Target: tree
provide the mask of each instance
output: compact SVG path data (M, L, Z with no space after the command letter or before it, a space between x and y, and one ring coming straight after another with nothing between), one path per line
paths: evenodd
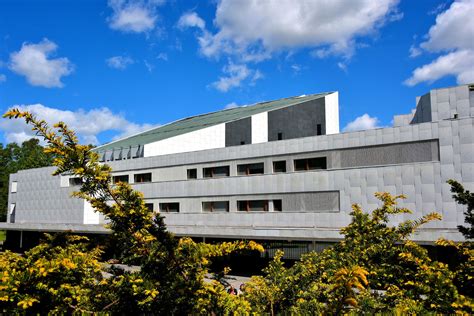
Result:
M53 164L57 167L53 175L69 174L82 179L82 187L73 195L89 202L95 210L105 215L110 221L108 225L112 232L111 237L119 250L122 262L141 266L139 271L127 272L117 268L108 270L111 277L104 279L96 275L87 274L75 281L74 286L88 287L81 284L84 278L93 280L89 293L100 293L96 300L91 296L81 305L70 304L70 307L76 306L74 311L101 311L114 312L135 311L144 313L171 314L191 314L201 311L195 309L207 305L208 300L226 302L226 292L220 290L217 284L206 284L203 279L208 273L208 267L212 258L226 255L241 250L251 250L264 251L261 246L253 242L238 241L213 245L195 242L189 238L177 238L167 230L161 215L146 208L142 193L135 191L128 183L111 184L111 168L106 164L99 163L98 156L89 145L80 145L74 132L61 122L51 128L44 120L38 120L33 114L13 109L3 116L10 118L23 118L46 143L45 152L54 156ZM0 289L0 294L7 307L16 306L27 309L53 311L61 306L58 300L45 300L34 291L27 295L27 301L21 296L10 295L11 290L15 293L22 293L25 274L19 272L17 277ZM18 259L2 259L8 263L2 266L1 277L6 278L12 277L10 270L14 269ZM58 284L67 283L69 274L52 267ZM39 250L35 248L26 254L26 262ZM70 254L68 242L61 249ZM239 308L234 303L225 308ZM26 264L27 270L32 268Z
M343 237L342 241L319 253L313 252L306 254L292 267L286 268L280 264L280 253L265 271L265 277L254 277L246 287L246 297L255 312L282 314L338 314L351 312L367 314L386 313L423 313L434 312L438 313L473 312L472 296L467 298L459 293L455 283L455 273L449 269L447 265L430 259L427 250L408 239L420 226L430 221L442 219L438 213L431 213L417 220L408 220L396 226L389 226L389 217L399 214L412 213L409 209L397 207L397 200L404 196L392 196L387 193L377 193L376 197L383 203L380 207L370 213L364 213L358 205L354 205L351 214L352 220L350 224L341 230ZM472 270L472 251L470 262Z
M474 206L474 193L472 193L468 190L465 190L463 186L458 182L452 179L447 181L451 186L451 192L454 193L453 197L457 203L462 205L466 205L466 211L464 212L465 218L465 222L471 226L465 226L459 225L458 228L463 235L466 239L474 239L474 212L473 214Z
M53 159L52 155L45 153L42 146L39 144L39 140L33 138L22 143L20 147L17 143L10 143L4 147L0 142L0 165L3 168L0 168L0 221L5 221L8 207L8 198L9 176L10 174L18 172L20 170L50 166Z

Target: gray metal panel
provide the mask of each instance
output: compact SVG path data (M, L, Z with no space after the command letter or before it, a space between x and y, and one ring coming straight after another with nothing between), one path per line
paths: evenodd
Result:
M227 147L232 146L236 146L244 144L252 144L252 130L251 117L247 117L239 120L230 122L225 124L225 146Z
M340 153L340 167L344 168L366 166L395 164L430 161L438 160L437 150L435 150L436 156L433 155L433 147L438 148L438 141L423 141L421 142L413 142L402 144L385 145L341 150Z
M313 100L290 107L268 112L268 141L274 141L278 140L278 133L282 133L284 139L291 139L317 135L317 125L321 124L321 131L324 136L325 133L325 98Z

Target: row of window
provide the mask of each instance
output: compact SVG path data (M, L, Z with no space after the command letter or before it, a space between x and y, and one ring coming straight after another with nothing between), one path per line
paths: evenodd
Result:
M322 169L327 169L327 157L318 157L314 158L294 159L294 171L304 171ZM237 175L249 175L264 174L264 162L260 163L254 163L237 165ZM203 168L203 178L226 177L230 175L230 166L221 166L217 167L211 167ZM273 173L282 173L287 171L286 165L286 161L273 161ZM187 179L197 179L197 168L187 169Z
M318 157L316 158L307 158L294 160L294 171L304 171L322 169L327 169L327 157ZM237 175L243 176L244 175L251 175L264 174L264 162L258 163L242 164L237 166ZM203 177L206 178L229 177L230 173L230 166L220 166L216 167L209 167L203 168ZM133 175L134 179L134 183L145 183L152 182L152 173L141 173ZM273 161L273 173L283 173L287 171L286 165L286 161ZM115 185L120 182L129 183L129 175L117 175L112 177L112 181ZM187 169L187 179L197 179L197 168ZM69 179L70 186L77 186L82 184L82 179L73 177Z
M244 200L242 201L237 201L237 210L244 212L260 212L269 211L269 200ZM229 201L206 201L202 203L202 212L229 212L230 206ZM172 203L159 203L159 211L162 212L175 212L175 213L180 211L180 205L177 201ZM282 212L282 200L271 200L273 203L273 210L277 212ZM154 203L145 203L146 207L151 210L154 210Z

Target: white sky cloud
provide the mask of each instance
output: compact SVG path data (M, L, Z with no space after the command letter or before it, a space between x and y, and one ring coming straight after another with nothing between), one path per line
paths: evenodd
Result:
M361 116L358 117L354 120L348 123L343 129L344 132L347 132L365 130L378 128L380 127L380 123L377 117L372 117L366 113Z
M413 71L412 76L405 81L405 84L412 86L422 82L432 82L445 76L451 75L456 77L458 84L468 83L474 81L474 18L474 0L460 0L452 3L450 7L436 16L436 22L430 29L426 37L426 41L420 44L420 50L431 53L441 53L442 55L432 62L417 68Z
M158 18L156 11L157 6L161 5L163 1L150 1L128 0L130 1L122 0L109 0L108 5L112 8L113 12L112 16L108 19L109 25L112 29L130 33L137 33L148 32L154 29Z
M2 74L0 74L0 83L2 83L6 81L7 79L6 75Z
M223 108L226 109L230 109L239 107L239 106L236 102L232 102L228 104Z
M111 68L122 70L126 69L128 66L133 64L134 62L135 61L131 58L126 56L116 56L106 59L106 61L107 65Z
M59 58L51 58L51 54L55 53L58 47L55 43L45 38L40 42L36 44L30 43L23 43L21 49L18 51L10 54L10 58L9 69L14 72L25 77L30 84L34 86L40 86L49 88L56 87L63 87L62 77L71 74L75 66L65 57Z
M350 1L340 0L327 1L323 0L303 1L290 0L264 1L241 0L241 1L223 0L218 2L214 24L218 30L214 35L204 29L204 23L188 23L187 26L194 26L204 30L198 39L202 54L208 57L217 57L223 54L232 54L242 56L243 60L260 60L270 57L271 52L283 49L291 49L303 47L320 47L326 53L323 55L334 54L349 55L353 53L356 38L373 32L386 22L394 20L392 16L401 17L396 10L397 0L354 0ZM194 21L202 20L195 13L191 13ZM185 20L186 15L181 18Z
M79 135L81 141L95 145L99 144L97 137L101 132L108 131L113 131L117 133L114 139L124 137L154 127L152 124L137 124L129 121L119 114L114 113L109 109L105 107L93 109L86 111L81 109L74 111L64 110L48 107L41 104L34 104L30 105L16 105L11 108L18 108L29 111L50 123L55 123L59 121L63 121L73 130ZM0 120L0 130L4 131L7 142L15 142L20 143L35 136L30 127L20 120Z
M205 28L205 21L201 18L198 16L196 12L190 12L183 14L180 18L178 22L178 28L183 29L190 27L196 27L202 30Z
M258 70L254 70L250 69L244 64L235 64L230 62L222 69L225 76L221 76L217 81L212 83L211 85L218 90L222 92L226 92L231 89L237 87L241 86L242 82L246 80L246 79L250 79L250 84L255 84L256 81L263 78L263 74Z

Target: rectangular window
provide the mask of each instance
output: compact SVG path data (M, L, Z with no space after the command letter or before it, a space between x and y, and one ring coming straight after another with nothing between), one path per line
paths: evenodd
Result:
M282 210L282 200L273 200L273 208L275 212L281 212Z
M238 165L237 167L237 171L238 175L249 175L260 174L264 174L264 163L254 163L250 164L246 164Z
M208 202L202 202L202 211L205 212L229 212L229 201L212 201Z
M278 132L277 137L278 140L282 140L283 138L283 133L282 132Z
M12 181L11 189L11 193L16 193L17 191L17 183L18 185L17 181Z
M116 184L120 182L127 183L129 182L129 175L121 175L117 176L113 176L113 183Z
M194 169L187 169L187 179L197 179L197 169L193 168Z
M322 129L321 124L317 124L317 135L322 135Z
M15 223L15 217L16 203L12 203L11 205L10 203L10 213L9 211L10 219L10 223Z
M145 206L148 210L153 211L154 209L154 204L152 203L145 203Z
M229 176L230 172L228 171L230 170L229 166L221 166L219 167L214 167L204 168L203 170L203 174L204 178L224 177L225 177Z
M134 182L137 183L141 183L152 182L152 173L144 173L140 174L135 174L134 177Z
M325 157L318 157L316 158L311 158L294 160L294 163L295 171L303 171L312 170L323 169L327 169L327 158Z
M273 172L276 173L286 172L286 161L274 161L273 164Z
M179 203L161 203L159 204L160 212L179 212Z
M73 178L69 178L69 185L72 186L78 186L82 185L82 179L78 177L71 177Z
M246 212L253 211L259 211L263 212L264 211L268 211L268 201L266 200L249 200L247 201L237 201L237 205L238 211L248 211Z

